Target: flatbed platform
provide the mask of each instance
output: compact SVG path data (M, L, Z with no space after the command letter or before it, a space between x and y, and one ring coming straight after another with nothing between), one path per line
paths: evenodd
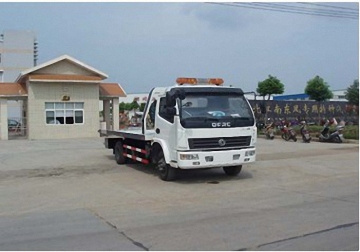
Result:
M142 128L140 127L128 127L130 128L119 130L99 130L100 136L113 137L119 137L133 139L139 140L148 141L152 140L155 134L155 131L151 131L146 134L146 135L142 133Z

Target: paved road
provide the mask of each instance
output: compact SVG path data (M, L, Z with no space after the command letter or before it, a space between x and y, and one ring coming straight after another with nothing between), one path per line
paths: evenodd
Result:
M359 152L357 144L295 143L278 140L270 141L259 138L257 162L244 167L241 174L234 178L226 177L221 169L215 170L180 172L178 181L168 182L160 181L152 170L138 164L116 165L110 150L104 150L101 139L29 141L0 141L0 250L359 250L359 244Z

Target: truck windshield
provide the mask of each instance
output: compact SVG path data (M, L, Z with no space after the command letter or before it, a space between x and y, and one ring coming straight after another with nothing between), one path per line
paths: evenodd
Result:
M211 93L205 94L197 93L191 94L188 93L185 99L180 102L180 119L181 125L185 128L195 128L232 127L237 127L254 126L254 119L252 110L244 96L237 93L233 94L225 93Z

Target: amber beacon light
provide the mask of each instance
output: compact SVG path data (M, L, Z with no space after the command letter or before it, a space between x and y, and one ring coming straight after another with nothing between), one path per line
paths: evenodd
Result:
M206 84L213 85L221 85L224 83L223 79L219 78L186 78L182 77L176 79L177 84L181 85L185 84L196 85Z

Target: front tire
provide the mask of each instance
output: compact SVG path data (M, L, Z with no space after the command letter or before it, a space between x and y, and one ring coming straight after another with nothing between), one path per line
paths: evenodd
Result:
M338 143L342 143L342 138L341 140L340 136L336 136L334 139L334 142Z
M304 143L310 143L311 139L312 138L306 139L307 138L303 139Z
M122 141L117 141L119 142L116 142L114 149L115 155L115 159L118 165L119 164L123 164L127 162L126 157L122 154L124 154L123 145Z
M238 165L240 166L233 166L227 167L223 167L223 169L226 175L230 176L234 176L238 175L241 171L242 169L242 165Z
M175 169L168 164L166 162L164 155L162 151L161 150L158 154L156 164L156 169L158 173L160 179L166 181L171 181L175 180L176 174L176 173Z
M289 134L285 133L284 132L281 136L285 141L289 141L290 137Z

